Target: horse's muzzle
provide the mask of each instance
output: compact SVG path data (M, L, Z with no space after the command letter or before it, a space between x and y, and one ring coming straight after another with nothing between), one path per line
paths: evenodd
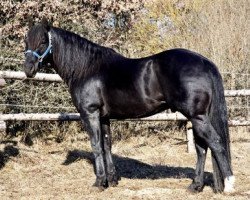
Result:
M27 77L30 78L34 78L37 72L38 68L38 63L33 63L25 62L24 65L24 71Z

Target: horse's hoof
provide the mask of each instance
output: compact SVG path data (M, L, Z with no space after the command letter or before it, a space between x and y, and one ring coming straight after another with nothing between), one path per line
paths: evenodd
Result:
M223 189L215 188L213 188L213 192L217 194L220 193L224 192L223 191Z
M97 188L102 191L108 187L108 184L106 178L102 177L104 178L96 178L96 180L94 184L93 183L93 187Z
M190 184L190 185L187 189L189 192L194 193L202 192L202 191L204 187L204 185L202 184L197 183L194 183Z
M107 188L101 187L100 186L98 187L94 185L93 184L93 188L92 186L90 190L92 193L97 193L102 192Z
M116 187L118 184L119 179L120 181L120 177L116 174L111 174L113 175L109 175L108 178L108 185L112 187Z

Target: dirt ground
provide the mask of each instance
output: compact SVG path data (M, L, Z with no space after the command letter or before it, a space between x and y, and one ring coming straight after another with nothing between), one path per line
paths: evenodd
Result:
M250 199L250 137L249 132L242 134L236 131L231 138L232 157L233 167L236 178L236 192L230 195L220 194L214 194L211 187L212 182L211 165L211 159L209 154L206 165L206 181L207 185L202 193L194 194L189 193L186 189L191 182L194 175L194 168L196 161L196 155L187 153L186 148L186 142L184 137L174 135L162 140L156 136L142 137L134 137L123 141L115 142L113 146L113 151L114 157L121 179L117 187L109 188L104 191L98 191L91 186L95 179L93 168L93 159L89 143L78 139L70 138L61 143L39 141L35 141L33 146L29 147L25 145L17 140L5 141L1 141L0 160L0 200L11 199L90 199L131 199L135 200L144 199L174 199L178 200L185 199L203 199L201 200L214 199L228 200L235 199Z

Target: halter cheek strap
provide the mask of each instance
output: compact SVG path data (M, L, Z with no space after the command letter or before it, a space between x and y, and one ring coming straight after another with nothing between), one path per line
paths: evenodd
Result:
M52 38L50 32L48 32L49 42L49 44L47 48L43 54L41 55L39 55L36 51L28 50L25 52L25 54L30 53L31 53L36 57L38 58L39 63L41 63L46 55L49 53L52 53Z

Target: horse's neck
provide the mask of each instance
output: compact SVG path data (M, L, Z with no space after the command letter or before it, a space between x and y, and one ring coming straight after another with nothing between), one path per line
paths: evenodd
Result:
M62 35L58 34L57 31L53 31L54 36L53 49L53 56L54 68L68 86L70 87L73 81L77 81L77 79L82 79L81 80L85 78L87 70L90 66L90 59L87 59L86 51L85 51L83 46L82 49L77 49L77 41L74 43L67 43L65 38L62 37Z
M124 59L125 58L111 49L102 47L89 41L79 37L75 35L69 35L72 33L65 32L65 35L69 36L63 36L63 30L56 29L52 31L52 38L54 33L55 40L52 39L52 46L53 55L54 67L57 72L70 87L73 82L80 80L82 81L86 76L91 76L95 73L97 73L101 68L106 67L120 59Z

